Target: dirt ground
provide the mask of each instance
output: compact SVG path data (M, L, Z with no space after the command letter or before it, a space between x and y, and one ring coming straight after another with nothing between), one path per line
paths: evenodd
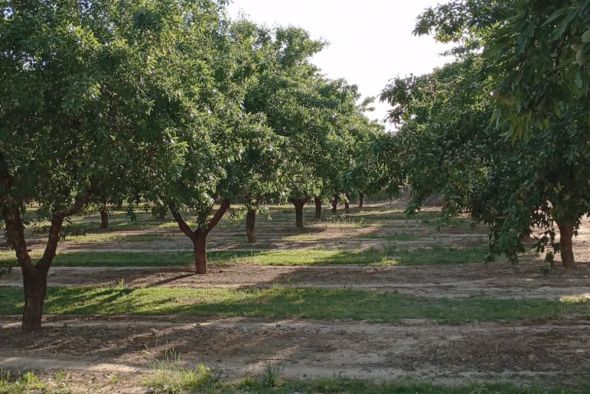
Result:
M167 352L174 351L188 367L203 363L215 369L223 378L232 379L260 373L268 364L279 366L286 378L303 379L336 376L376 380L414 379L442 383L508 380L515 382L547 381L552 383L573 384L590 375L590 321L578 320L497 322L477 324L439 324L433 321L411 320L392 324L351 321L333 321L230 319L213 320L184 317L98 318L48 317L40 334L21 334L17 317L0 316L0 369L38 370L47 374L59 370L66 370L70 379L91 392L142 393L141 377L153 370L154 361L165 360ZM49 286L112 286L123 282L130 287L250 288L277 285L312 288L348 288L397 292L401 294L431 298L459 298L477 296L496 298L533 298L556 299L565 296L590 296L590 226L585 222L575 242L576 256L580 264L573 270L557 268L546 276L538 271L539 261L526 261L516 266L504 263L408 266L273 266L235 265L211 266L209 276L199 276L173 268L109 268L53 267L50 274ZM387 244L389 236L408 233L421 236L419 240L394 241L405 246L418 247L480 243L485 234L481 229L461 226L440 230L422 221L387 220L383 207L368 208L362 225L319 225L304 234L291 231L279 236L269 223L260 224L261 247L269 249L291 249L313 247L348 249ZM120 240L86 243L80 240L66 244L62 250L130 250L187 248L186 240L175 233L165 240L124 242ZM213 242L236 250L244 245L240 228L228 225ZM20 274L17 270L2 280L1 286L21 286ZM278 216L273 225L283 228L290 217Z
M406 378L445 383L499 379L518 381L557 379L561 382L573 382L590 372L590 321L549 322L539 325L534 322L443 325L415 321L399 324L372 324L361 322L260 321L248 319L199 320L158 319L66 320L47 322L42 335L20 335L17 322L3 322L1 326L0 347L1 351L0 368L38 368L127 373L148 371L153 361L165 359L166 351L174 350L188 366L203 362L230 379L261 372L267 364L280 365L285 377L301 379L330 376L383 380Z
M180 271L176 268L108 268L54 267L50 273L49 286L113 286L122 283L131 288L142 287L237 288L267 288L278 284L301 288L344 288L389 291L415 296L456 298L476 296L486 296L496 298L533 298L558 299L563 296L590 296L590 264L579 264L576 268L568 270L556 268L548 275L541 274L536 263L514 265L491 263L435 266L386 266L382 267L360 266L282 266L226 265L219 267L212 266L207 276L195 275L188 271ZM3 286L22 287L20 272L16 270L1 282Z

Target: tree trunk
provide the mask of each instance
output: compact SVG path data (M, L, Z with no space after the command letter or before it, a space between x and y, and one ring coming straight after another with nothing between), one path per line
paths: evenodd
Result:
M193 240L195 260L195 273L199 275L207 274L207 232L198 230L195 234L195 239Z
M565 267L571 267L575 265L575 261L573 251L573 247L572 240L574 233L574 225L567 223L557 222L560 234L560 250L562 262Z
M23 286L25 302L22 321L22 332L28 332L40 330L45 296L47 291L47 278L50 267L56 253L64 218L79 212L88 202L95 188L94 182L89 189L78 196L70 207L60 212L56 212L52 214L48 237L44 252L37 264L33 265L25 239L24 228L18 204L6 198L0 193L0 214L5 224L5 238L14 251L23 276ZM0 152L0 188L4 190L11 189L12 181L2 154Z
M109 219L108 211L106 206L101 206L100 211L100 219L101 217L100 229L104 230L108 229Z
M25 302L22 320L22 331L27 333L30 332L40 330L44 304L47 288L47 282L48 270L36 268L31 269L23 268L22 270L24 290L24 296Z
M248 211L246 217L246 232L249 244L250 243L255 243L256 241L256 233L255 229L256 215L256 210L254 209L248 208Z
M364 200L364 194L363 192L359 192L359 201L358 208L363 208Z
M350 209L350 198L349 194L346 194L345 197L345 212L348 213L349 213Z
M332 207L331 212L335 214L337 212L338 198L338 194L335 194L333 199L332 202Z
M304 199L294 199L292 201L295 207L296 217L296 224L297 228L302 229L303 229L304 225L304 221L303 210L306 200Z
M23 285L25 305L23 310L22 327L22 332L32 332L40 329L43 310L44 300L47 288L47 278L49 269L52 261L55 256L63 221L63 216L54 214L52 218L47 243L43 255L37 264L33 264L29 254L24 235L24 228L20 214L18 210L3 209L3 213L6 227L6 236L9 243L15 251L18 263L21 268L23 279Z
M318 221L319 220L321 219L322 207L322 201L321 197L317 197L317 195L314 199L315 203L315 217Z
M175 205L169 205L169 208L181 231L193 242L195 261L195 274L207 274L207 237L209 233L221 220L223 216L230 206L230 201L224 198L218 210L208 222L206 227L200 227L193 231L183 218Z

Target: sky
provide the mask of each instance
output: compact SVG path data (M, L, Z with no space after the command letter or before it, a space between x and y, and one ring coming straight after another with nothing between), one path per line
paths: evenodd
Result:
M255 22L269 27L278 26L299 26L310 32L312 38L326 40L329 46L311 60L330 78L344 78L350 83L358 85L361 94L365 97L378 95L391 78L427 73L450 60L440 54L447 48L428 36L417 37L412 34L417 16L426 8L437 4L441 0L255 0L233 0L229 7L230 16L235 19L242 15ZM389 105L383 103L377 103L375 111L367 114L371 119L384 120Z

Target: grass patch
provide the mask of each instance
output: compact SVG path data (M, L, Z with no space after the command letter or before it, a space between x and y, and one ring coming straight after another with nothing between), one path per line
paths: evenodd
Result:
M278 250L253 252L249 254L237 255L225 262L229 263L283 266L312 265L366 265L380 263L384 263L388 256L385 252L372 249L356 252L339 250L299 249L301 250Z
M183 368L175 364L171 364L164 366L158 366L153 373L143 378L143 385L150 393L157 394L198 393L223 394L237 393L278 394L300 393L311 394L345 393L356 394L471 394L568 394L587 393L590 388L586 382L576 387L559 387L555 385L518 385L504 382L457 385L437 385L416 381L397 381L381 383L343 378L330 378L311 380L269 380L267 371L260 376L247 377L238 382L225 382L216 377L211 369L203 365L192 368ZM5 394L46 393L59 394L74 393L65 386L67 379L57 387L32 372L27 372L19 376L0 372L0 393Z
M428 298L411 297L390 292L378 292L344 289L301 289L285 287L276 287L268 289L225 289L149 288L131 289L120 288L50 288L46 299L45 313L55 315L178 315L208 317L244 317L282 319L342 320L346 319L391 322L403 319L430 319L443 322L454 323L477 321L552 319L575 316L580 317L590 317L590 300L499 299L476 297L462 299ZM22 290L15 288L0 288L0 315L15 315L23 311Z
M6 371L0 371L0 393L3 394L40 393L46 392L47 386L37 375L29 371L19 376Z
M228 393L239 392L269 394L308 393L347 393L380 394L473 394L477 393L494 394L552 394L583 393L585 389L569 389L533 386L524 387L508 383L475 384L458 386L443 386L417 382L397 382L379 383L341 378L322 379L311 381L286 381L274 387L266 386L261 379L248 378L235 385L218 386L216 390L209 391L213 393Z
M53 266L82 267L123 267L127 266L132 267L185 266L190 265L194 258L192 251L172 252L160 253L156 251L128 252L117 252L103 251L105 252L75 251L77 252L63 253L59 254L54 258ZM13 252L0 252L0 262L14 266L18 265ZM33 259L37 259L41 257L41 251L36 251L30 254Z
M436 246L431 248L422 248L410 250L401 250L397 252L392 252L393 258L399 265L439 265L454 264L483 263L488 253L488 249L484 246L476 247L464 247L466 248Z
M279 266L334 265L425 265L480 263L485 259L487 252L485 247L458 248L444 247L434 247L411 250L398 250L394 248L387 250L371 249L353 252L344 250L305 249L293 250L223 251L214 251L208 253L210 263L219 265L228 264L246 264ZM78 251L59 254L54 261L54 266L80 267L167 267L176 266L183 267L193 265L194 256L192 251L165 252L150 251L134 252L109 251L99 252ZM0 252L0 265L7 266L16 266L16 262L13 252ZM40 251L32 254L32 258L40 258Z
M202 364L192 369L183 368L178 355L173 351L166 354L166 360L158 362L154 365L154 372L148 375L144 380L144 384L148 389L149 393L156 394L174 394L204 392L209 392L217 386L219 382L219 378L213 373L213 370Z

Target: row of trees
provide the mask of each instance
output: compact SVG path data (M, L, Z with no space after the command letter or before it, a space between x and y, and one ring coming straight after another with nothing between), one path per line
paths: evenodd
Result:
M47 277L68 217L93 204L100 205L104 226L108 217L107 205L147 201L172 214L180 229L194 244L196 273L205 274L207 236L235 201L246 204L248 236L255 240L254 223L260 205L271 198L294 203L297 226L303 227L303 207L311 198L318 200L341 193L367 193L384 178L382 165L367 165L385 132L362 114L370 103L361 102L357 88L341 80L328 80L308 60L325 46L298 28L265 29L246 20L232 22L225 16L225 1L205 0L162 1L152 0L115 0L46 2L1 0L0 9L0 212L9 245L14 249L23 276L25 301L22 330L39 330L47 285ZM50 221L45 249L39 261L32 260L25 237L25 208L31 201L39 204L39 216Z
M539 252L551 247L546 256L551 263L555 252L560 252L563 265L574 265L572 240L583 216L590 214L590 101L588 95L590 72L590 0L545 1L541 0L505 0L483 1L458 0L427 10L418 19L415 34L433 34L441 42L455 42L454 61L428 75L393 80L384 90L381 99L391 103L390 120L402 125L392 144L398 149L393 159L399 163L399 182L408 182L412 187L411 210L419 209L425 198L434 193L443 197L447 214L470 211L474 218L491 226L490 245L492 254L504 253L513 260L526 249L522 242L534 236ZM557 229L561 238L556 241Z

